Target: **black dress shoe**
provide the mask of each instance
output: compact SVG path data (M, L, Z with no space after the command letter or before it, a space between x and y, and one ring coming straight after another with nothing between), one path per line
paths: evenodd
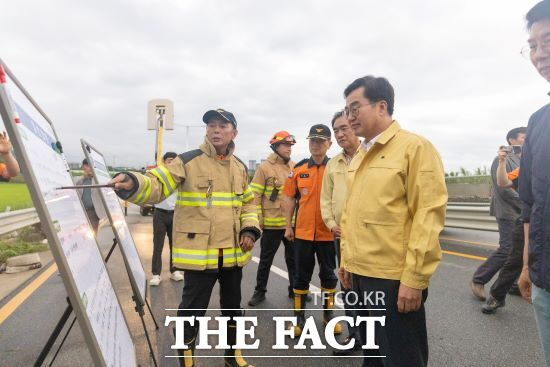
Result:
M255 306L259 304L265 300L265 292L259 291L255 291L252 297L248 302L248 305L253 306Z
M333 349L331 353L335 356L343 356L350 355L356 352L357 351L361 350L361 345L359 341L355 337L355 343L353 347L349 349ZM347 345L350 341L351 337L349 335L341 344L343 345Z
M505 302L504 301L500 301L491 296L490 295L485 305L483 305L482 309L482 313L487 314L494 314L498 308L505 306Z
M510 289L509 288L508 294L517 296L521 296L521 293L517 284L516 282Z

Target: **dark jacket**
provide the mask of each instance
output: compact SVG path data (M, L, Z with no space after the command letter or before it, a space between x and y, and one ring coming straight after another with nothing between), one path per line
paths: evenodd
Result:
M520 215L522 205L517 191L512 188L504 188L498 187L496 180L496 173L499 162L498 156L493 162L491 168L492 192L491 197L490 214L498 219L517 220ZM510 172L520 166L520 157L512 153L508 155L506 162L506 171Z
M522 212L523 221L530 223L529 236L529 274L532 281L537 287L550 291L550 103L533 114L529 121L526 139L523 149L521 163L519 183L519 191L520 197L524 204Z

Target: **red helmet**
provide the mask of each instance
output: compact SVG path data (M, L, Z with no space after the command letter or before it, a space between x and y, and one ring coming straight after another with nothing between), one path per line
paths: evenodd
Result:
M276 133L275 133L271 139L269 143L271 144L269 145L275 146L282 143L288 143L292 145L293 145L297 142L296 141L293 135L292 135L286 131L280 131Z

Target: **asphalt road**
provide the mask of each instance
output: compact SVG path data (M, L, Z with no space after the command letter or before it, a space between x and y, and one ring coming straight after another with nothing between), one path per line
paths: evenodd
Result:
M486 257L497 243L497 234L486 232L449 229L442 234L443 260L431 281L429 297L426 302L431 366L543 366L532 307L516 296L508 296L506 307L494 315L488 316L480 312L482 304L471 295L469 282L474 271L482 262L477 257ZM0 326L0 366L29 366L33 364L66 306L64 287L59 276L55 273L41 286L7 319ZM255 335L260 341L259 349L245 352L249 362L257 366L361 366L361 358L333 358L329 350L284 351L272 350L275 338L272 316L292 316L292 303L287 296L286 268L281 249L276 257L269 281L267 299L259 309L247 310L245 315L259 317ZM150 288L149 301L156 319L161 327L156 331L149 313L145 314L146 324L152 339L154 351L160 366L177 366L177 361L173 358L171 329L163 326L165 317L176 313L165 309L177 308L181 295L182 283L169 280L167 250L164 255L163 280L159 286ZM137 357L141 366L152 365L142 325L131 299L131 290L120 253L117 248L108 263L108 267L135 341ZM90 355L76 322L53 366L92 366ZM146 271L150 276L150 262L152 254L152 217L140 217L134 207L130 212L128 219ZM253 260L244 269L242 287L242 307L248 308L247 303L254 290L259 250L258 245L253 251ZM199 351L198 366L223 366L222 350ZM99 232L100 247L105 255L109 249L112 239L109 227ZM210 308L219 308L218 286L212 293ZM320 327L322 312L310 311ZM321 286L315 270L312 285ZM219 311L209 311L206 315L217 316ZM292 340L288 342L291 347L296 343ZM313 309L321 306L309 305ZM464 254L470 257L458 256Z

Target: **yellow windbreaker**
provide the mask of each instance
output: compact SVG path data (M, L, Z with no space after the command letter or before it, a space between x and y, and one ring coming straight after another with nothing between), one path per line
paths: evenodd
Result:
M281 157L274 152L268 156L267 160L260 165L255 174L250 186L255 196L255 201L260 223L265 229L284 229L286 224L284 213L284 201L282 200L284 184L289 174L294 166L294 162L292 161L285 163ZM277 193L275 198L274 189Z
M218 257L223 255L223 267L244 266L250 259L250 253L242 251L239 245L241 235L246 232L257 240L261 234L252 191L248 186L248 179L246 166L232 154L234 150L234 143L230 143L229 152L222 160L218 157L212 144L206 139L199 149L181 154L170 164L152 169L144 175L134 172L127 172L138 186L130 192L122 190L117 192L120 197L138 205L158 203L178 189L178 194L173 221L173 264L176 268L197 270L218 269Z
M342 232L341 250L343 267L349 272L370 277L399 280L405 285L418 289L426 289L431 276L435 271L441 259L439 235L444 226L447 193L442 162L438 153L431 143L422 137L401 129L395 120L380 136L372 148L366 153L357 155L349 166L348 194L341 222Z

